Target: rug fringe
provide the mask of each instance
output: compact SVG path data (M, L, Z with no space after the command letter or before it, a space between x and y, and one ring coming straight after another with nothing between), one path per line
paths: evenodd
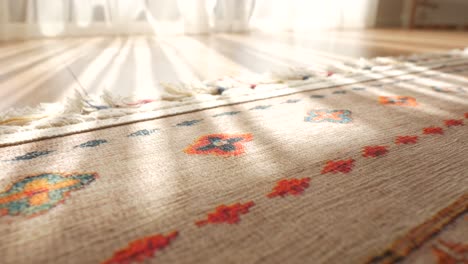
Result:
M431 54L416 54L408 56L392 57L379 57L372 59L366 59L362 58L354 61L319 67L294 67L269 72L262 75L242 75L234 77L228 76L214 80L185 83L160 83L164 90L163 94L158 98L138 98L134 96L124 97L109 91L105 91L100 95L89 95L83 90L76 90L74 95L60 103L42 103L36 107L12 108L0 114L0 135L10 134L18 132L55 127L60 127L77 123L121 117L127 115L148 111L153 111L175 107L187 104L193 104L209 100L224 99L236 96L287 88L324 81L342 79L351 76L357 76L369 73L376 73L400 67L410 67L419 66L437 59L452 59L468 57L468 47L463 50L453 50L445 53Z

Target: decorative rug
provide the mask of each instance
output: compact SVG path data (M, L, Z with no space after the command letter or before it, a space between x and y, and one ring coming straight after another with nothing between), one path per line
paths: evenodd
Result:
M39 106L32 109L12 109L0 116L0 263L279 263L430 263L445 264L468 263L468 51L459 50L444 53L364 60L321 68L295 68L262 76L231 77L191 84L166 84L167 94L161 99L123 98L107 93L97 97L80 92L66 103Z

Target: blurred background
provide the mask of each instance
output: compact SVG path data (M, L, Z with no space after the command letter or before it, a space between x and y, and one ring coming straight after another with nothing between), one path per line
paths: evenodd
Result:
M43 102L57 102L73 95L76 89L99 95L106 90L121 96L135 95L143 99L159 98L163 90L160 82L191 83L220 78L224 76L259 75L269 71L299 66L315 67L379 56L397 56L415 53L440 52L468 46L468 0L101 0L0 0L0 111L14 107L34 106Z
M397 27L408 28L425 28L468 29L468 1L464 0L329 0L325 1L315 0L48 0L0 0L0 24L2 30L0 36L3 40L49 37L132 34L205 34L213 32L242 32L257 30L270 32L281 31L301 32L320 29L347 29Z

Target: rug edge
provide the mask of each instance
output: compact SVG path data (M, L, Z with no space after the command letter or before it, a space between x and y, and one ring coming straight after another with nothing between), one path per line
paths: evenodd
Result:
M465 193L449 205L439 211L424 222L406 232L403 236L393 241L393 243L380 253L369 258L365 263L368 264L386 264L395 263L401 261L423 245L462 215L468 211L468 193Z
M196 98L183 102L175 106L153 110L146 108L150 105L143 104L141 108L125 108L99 109L91 114L77 114L57 116L55 120L49 120L41 115L41 111L37 109L31 110L36 115L24 116L14 116L10 118L0 118L0 147L22 144L41 140L113 127L162 118L220 107L256 101L316 90L333 88L338 86L355 84L400 76L408 74L424 72L447 66L454 66L467 63L468 49L464 51L454 50L438 54L424 54L420 56L429 56L442 57L447 54L453 56L441 61L415 64L402 68L395 67L384 71L357 74L351 78L345 76L334 80L317 79L297 81L288 83L286 79L269 85L276 85L276 89L232 96L220 96L210 100L200 100ZM278 82L287 84L278 88ZM10 124L8 123L18 121L19 125Z

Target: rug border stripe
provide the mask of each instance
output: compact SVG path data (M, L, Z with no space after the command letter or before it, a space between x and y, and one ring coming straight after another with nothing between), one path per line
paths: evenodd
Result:
M423 245L464 213L468 212L468 193L465 193L454 202L441 210L426 221L407 232L404 236L397 239L385 250L380 254L370 258L366 263L369 264L386 264L395 263L401 261L411 253Z

